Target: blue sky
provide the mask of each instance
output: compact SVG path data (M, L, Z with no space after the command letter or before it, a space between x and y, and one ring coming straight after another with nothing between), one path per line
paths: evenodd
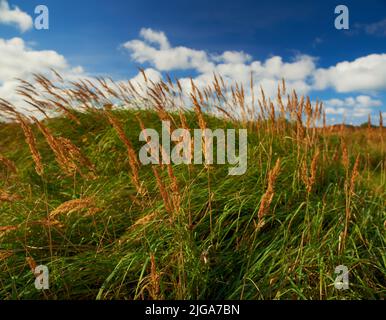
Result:
M386 112L386 0L354 1L266 1L157 1L104 1L98 0L66 1L48 0L42 1L8 0L9 11L15 10L15 6L34 20L34 8L41 3L49 8L50 30L35 30L32 26L22 33L18 20L13 22L2 22L0 9L0 39L4 42L0 49L0 59L9 51L10 43L5 42L18 37L24 42L21 51L36 52L43 57L47 50L54 51L58 55L47 60L54 66L58 63L58 69L82 67L81 73L89 75L108 75L116 79L131 79L137 75L139 66L161 73L168 72L179 77L193 76L204 82L211 67L221 70L234 72L240 81L244 80L243 70L257 60L263 67L257 70L256 77L268 86L279 77L278 73L283 70L293 82L294 87L316 99L323 99L329 107L330 118L339 123L344 113L347 122L358 123L368 118L364 111L370 111L374 116L380 111ZM334 7L344 3L349 9L350 27L348 31L334 29ZM11 70L2 75L0 70L0 94L10 89ZM171 64L160 60L162 55L169 52L175 54L176 59L182 59L180 63ZM198 59L196 64L184 63L183 50L175 50L178 46L191 50L186 53L189 59ZM244 53L249 56L244 59L228 59L224 52ZM305 75L293 75L297 66L285 66L298 61ZM162 50L158 41L160 35L166 36L168 45ZM23 70L19 65L15 71L15 75L26 74L31 69ZM139 42L150 52L144 54ZM354 78L363 71L363 80ZM205 69L195 65L208 63ZM13 63L5 58L8 68ZM139 34L146 27L148 32ZM205 58L200 55L202 51L206 53ZM66 60L61 62L59 56Z

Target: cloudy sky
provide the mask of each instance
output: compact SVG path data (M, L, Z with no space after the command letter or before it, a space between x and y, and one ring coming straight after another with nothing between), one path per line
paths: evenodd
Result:
M179 0L165 1L83 0L79 1L35 0L0 0L0 97L14 100L15 77L29 79L31 73L54 68L69 78L83 76L106 75L118 80L138 78L138 67L146 68L148 76L156 79L167 73L186 81L191 76L202 86L212 78L213 71L219 73L230 83L235 81L248 83L252 72L256 86L262 85L268 93L273 95L278 81L284 76L289 87L296 89L300 94L309 94L312 100L323 100L331 122L340 122L344 116L346 123L360 123L366 121L369 112L376 121L379 111L386 112L386 0L344 1L349 10L350 30L337 30L334 26L334 9L341 1L282 0L256 1L185 1ZM34 29L35 7L44 3L49 9L49 30L38 30Z

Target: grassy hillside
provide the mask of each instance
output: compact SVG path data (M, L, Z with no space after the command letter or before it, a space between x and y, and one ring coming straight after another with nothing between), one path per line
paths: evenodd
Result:
M327 127L318 129L292 121L273 116L255 121L236 121L204 114L197 112L150 110L90 110L81 113L73 110L68 114L38 122L31 123L21 116L17 117L17 123L0 123L0 299L352 299L381 299L386 295L386 210L385 131L380 128L331 130ZM175 127L199 128L199 120L209 128L248 128L248 170L243 176L228 176L227 165L205 165L139 166L133 163L133 156L144 143L139 141L140 118L146 128L160 129L161 118L166 116L173 120ZM45 264L50 270L50 290L36 291L31 266ZM335 269L339 264L349 267L350 289L341 291L334 288Z

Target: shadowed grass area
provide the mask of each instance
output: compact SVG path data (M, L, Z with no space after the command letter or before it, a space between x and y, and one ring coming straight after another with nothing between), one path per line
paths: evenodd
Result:
M243 176L228 176L228 165L173 165L172 170L178 184L177 192L170 189L173 182L165 167L159 169L160 177L174 206L173 213L166 210L156 177L150 166L141 166L139 170L140 181L147 191L141 195L133 185L127 149L102 112L75 113L80 125L61 116L44 122L54 136L68 138L95 165L95 176L87 175L87 170L69 175L62 171L42 134L35 125L31 126L44 164L44 174L39 177L22 131L17 124L0 124L0 153L15 164L17 173L0 162L0 192L4 193L0 205L0 273L0 299L381 299L386 295L386 189L384 141L379 138L378 129L371 129L371 137L365 129L317 134L312 142L300 147L290 123L279 132L267 129L270 125L268 119L258 128L248 126L248 170ZM161 129L161 121L155 111L112 111L137 153L143 144L138 138L141 128L134 114L139 114L146 128ZM45 264L50 270L50 290L37 291L34 286L34 278L27 260L28 256L37 264ZM340 291L334 288L335 268L340 264L349 267L349 290ZM211 129L243 127L241 123L205 116L206 125ZM90 199L57 215L54 223L46 218L63 203L77 199ZM274 192L262 218L258 214L271 176ZM198 127L196 113L184 112L189 128ZM357 160L358 176L353 193L347 192ZM304 179L305 169L313 181L309 193ZM280 158L280 170L274 180L271 172ZM346 142L348 162L345 168L342 140ZM348 228L343 247L342 239L349 212ZM171 113L175 120L179 115Z

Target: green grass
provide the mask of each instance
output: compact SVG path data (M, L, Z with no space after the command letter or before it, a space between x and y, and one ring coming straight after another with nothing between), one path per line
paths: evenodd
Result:
M151 167L141 167L140 177L149 191L145 197L138 196L131 182L127 152L113 128L98 114L77 114L81 121L80 126L64 118L51 119L46 123L55 134L71 139L95 165L98 176L95 180L75 176L69 177L62 173L42 135L34 128L45 169L43 178L36 174L33 161L20 128L13 124L0 124L0 153L14 161L18 169L18 174L11 174L0 164L0 188L23 198L13 202L0 202L0 226L19 225L19 229L0 234L0 250L11 250L12 256L0 260L0 299L150 299L152 285L150 256L154 254L159 283L157 298L168 299L383 299L386 294L386 189L384 168L380 165L386 154L362 140L352 138L351 167L355 160L354 151L370 154L371 161L361 167L360 176L350 206L352 216L344 253L338 254L339 236L344 228L346 200L344 187L345 173L339 161L331 161L333 148L323 149L325 145L338 146L340 141L336 136L320 137L319 146L327 157L319 162L317 180L314 190L308 195L299 175L298 145L289 135L270 134L261 130L248 132L248 170L243 176L228 176L227 165L214 165L207 169L202 165L172 166L180 187L181 207L173 222L165 209ZM101 211L88 217L79 212L60 216L62 227L54 226L49 227L36 223L63 202L93 195ZM263 229L255 228L261 198L267 188L267 174L279 157L282 168L275 185L275 194ZM28 256L50 268L50 290L39 291L34 288L34 277L26 261ZM132 111L120 111L115 113L124 124L125 132L138 151L142 143L138 139L140 128ZM334 288L335 267L342 264L349 268L350 289L341 291ZM156 113L141 110L141 116L147 128L159 129L161 125ZM231 122L207 117L208 125L211 129L235 126ZM151 214L155 215L146 224L134 225L137 220ZM186 113L191 128L198 126L194 114ZM311 161L312 152L302 151L301 155ZM168 185L168 175L163 171L163 179Z

